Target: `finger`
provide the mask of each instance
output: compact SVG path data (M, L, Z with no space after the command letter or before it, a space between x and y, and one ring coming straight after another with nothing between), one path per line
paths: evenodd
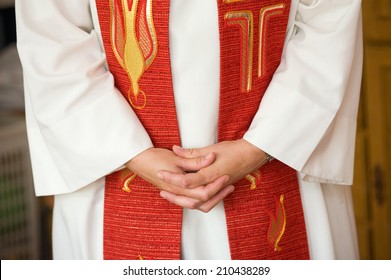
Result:
M161 191L165 191L171 193L175 195L185 196L196 199L201 199L205 197L206 197L205 190L205 186L203 185L196 188L191 188L193 189L181 187L171 184L167 183L163 181L164 182L158 182L155 184ZM219 187L218 183L223 184L222 182L218 181L216 181L218 182L209 187L208 192L210 192L214 191L212 187L218 188Z
M195 196L200 197L200 195L193 194L189 194L189 190L184 188L169 185L165 184L167 185L160 185L158 188L162 191L168 192L173 194L175 195L186 196L195 198Z
M228 185L216 195L206 202L202 202L202 201L185 196L177 195L169 192L163 191L160 192L161 197L176 205L184 208L193 209L197 209L203 212L207 213L212 209L221 201L227 196L234 191L234 185Z
M164 191L161 191L160 194L161 197L178 206L185 208L191 209L195 209L200 205L203 203L200 201L186 196L176 195L172 193Z
M185 196L194 199L201 201L202 203L207 201L216 194L222 189L223 189L225 185L229 179L229 176L226 175L219 178L213 182L205 186L200 186L196 188L190 189L174 187L171 186L167 188L163 188L160 190L165 191L171 193L175 195Z
M175 173L165 170L161 170L157 173L157 177L165 183L171 185L172 185L183 188L190 189L198 187L207 185L212 180L208 180L203 172L200 171L195 173L189 173L183 174Z
M199 170L208 166L213 163L216 158L216 154L212 152L205 155L206 156L201 156L193 158L180 158L180 164L179 162L181 169L188 172L195 171L199 171Z
M230 177L226 175L219 178L213 182L209 184L204 187L200 187L188 190L188 196L195 198L202 201L203 202L205 202L209 200L224 188Z
M174 153L178 156L185 158L195 158L199 157L204 156L208 153L201 148L185 148L175 145L174 145L172 149Z
M211 210L220 202L231 193L234 191L235 187L232 185L228 185L209 200L206 202L197 207L197 209L205 213L207 213Z

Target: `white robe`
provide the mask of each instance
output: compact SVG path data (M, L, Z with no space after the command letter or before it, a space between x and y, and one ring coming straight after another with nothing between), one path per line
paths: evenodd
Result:
M41 7L42 2L37 0L16 0L18 47L24 71L26 114L35 185L36 195L55 195L53 227L53 254L55 259L103 259L103 214L104 176L119 168L127 161L152 145L147 133L126 101L114 86L113 78L106 65L94 0L49 0ZM298 171L309 244L311 259L358 259L356 232L350 186L352 182L356 123L360 86L362 58L360 0L293 0L282 61L268 88L245 139ZM171 0L169 30L174 90L182 146L199 147L216 143L217 133L217 117L219 94L219 47L216 0ZM182 259L230 259L226 229L224 207L221 203L207 214L185 209L182 236Z

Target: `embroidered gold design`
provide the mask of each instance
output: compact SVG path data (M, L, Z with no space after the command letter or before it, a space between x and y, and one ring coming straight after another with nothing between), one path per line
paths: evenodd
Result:
M138 255L137 259L140 260L145 260L143 256L139 255Z
M223 0L223 2L228 4L231 3L242 2L245 0Z
M259 170L256 171L251 173L244 177L250 182L250 190L255 190L257 186L257 182L259 182L261 178L261 174Z
M141 42L143 42L142 47L146 58L145 63L147 69L150 66L156 57L158 48L156 32L154 25L152 9L152 0L146 0L146 5L143 5L143 8L141 12L142 15L146 14L145 19L146 25L142 33L140 29L140 34Z
M239 26L241 34L241 68L240 72L241 88L240 86L242 92L250 92L252 87L253 48L253 15L251 11L233 11L225 13L225 20L227 26Z
M151 65L156 56L158 48L156 33L154 25L152 7L152 0L131 0L131 8L129 8L129 0L110 0L111 28L111 43L114 54L121 67L126 71L131 83L131 87L128 92L128 99L133 108L138 109L144 108L146 104L146 96L139 86L139 81L147 68Z
M265 46L266 42L265 43L266 26L268 21L270 17L283 14L286 5L282 3L281 4L277 4L265 7L260 10L259 27L260 25L259 40L259 45L258 60L259 58L258 65L258 77L262 77L265 73L265 69L266 65L264 62L265 55L263 47Z
M136 174L128 169L127 168L123 168L125 169L122 169L120 175L120 179L122 186L122 190L126 192L131 192L131 190L129 186L132 181L136 178L137 174Z
M270 224L268 234L268 241L275 251L281 251L282 249L279 245L279 243L285 231L286 225L286 216L284 204L284 195L281 195L279 199L276 204L277 210L276 208L276 213L275 217L271 212L269 212L270 220Z

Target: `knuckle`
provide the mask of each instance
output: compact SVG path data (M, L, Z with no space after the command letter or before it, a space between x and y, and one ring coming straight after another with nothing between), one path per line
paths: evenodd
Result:
M205 158L203 157L197 157L196 160L196 164L197 166L201 166L203 163L204 161L205 163Z
M193 148L189 148L188 150L187 148L187 153L189 157L193 157L195 154L195 149Z
M190 203L188 208L193 210L196 209L197 209L197 208L199 204L199 203L195 201L191 203Z
M212 181L210 177L205 171L204 169L200 169L199 172L198 172L202 179L202 183L204 184L208 184L207 183Z
M172 193L173 192L173 188L171 186L167 185L162 185L158 186L159 189L163 191L170 192Z
M184 176L181 180L180 185L181 183L181 187L188 188L191 186L191 182L188 177Z
M208 193L204 192L200 194L200 200L204 202L208 201L210 198L211 197Z

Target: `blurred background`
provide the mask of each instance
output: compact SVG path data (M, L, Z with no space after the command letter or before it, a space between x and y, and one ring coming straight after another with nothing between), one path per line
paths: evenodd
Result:
M364 70L358 124L358 129L356 147L355 174L353 191L355 207L356 219L358 229L360 250L362 259L391 259L391 133L391 74L391 0L363 0L364 58Z
M360 105L356 149L355 176L353 192L361 258L370 260L391 259L391 110L387 107L391 106L391 0L363 0L364 46L365 53L364 62L364 72ZM15 26L14 0L0 0L0 259L51 259L51 224L53 197L36 198L34 194L24 118L24 104L22 71L15 44L16 39Z

